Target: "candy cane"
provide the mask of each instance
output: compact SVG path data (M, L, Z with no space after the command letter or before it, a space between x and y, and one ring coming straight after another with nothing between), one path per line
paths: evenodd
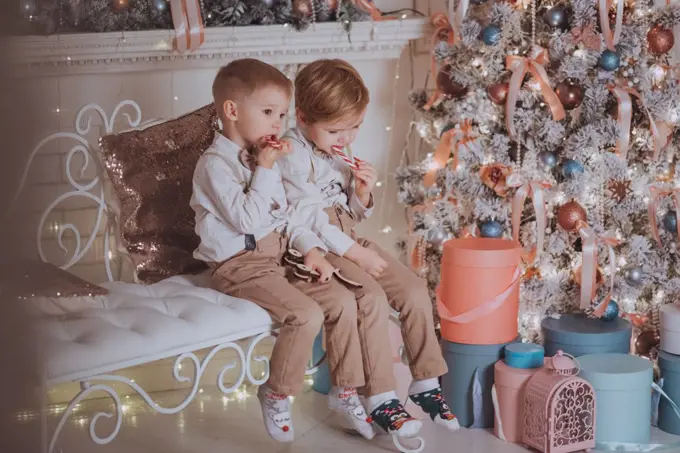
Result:
M333 152L339 156L349 165L351 169L355 170L355 171L359 169L359 164L361 160L355 157L353 161L340 147L333 146L332 148Z

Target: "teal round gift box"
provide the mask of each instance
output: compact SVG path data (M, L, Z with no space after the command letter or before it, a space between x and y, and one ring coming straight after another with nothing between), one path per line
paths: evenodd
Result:
M660 351L658 357L661 378L663 378L663 384L662 389L674 403L680 404L680 356L669 353L665 351ZM671 405L665 398L661 397L659 401L658 428L671 434L680 435L680 420Z
M607 353L580 356L577 360L580 367L580 377L591 383L595 390L596 398L596 443L606 442L642 444L649 444L651 432L651 402L653 375L652 363L648 360L627 354Z
M494 413L491 389L494 383L494 364L503 357L504 348L511 343L507 343L487 345L476 345L456 343L443 340L443 352L449 371L441 378L442 392L444 397L462 427L492 428L494 423ZM478 380L480 395L475 396L475 375ZM477 418L475 414L475 399L479 404Z
M542 322L542 328L544 340L545 356L553 356L560 350L576 357L588 354L613 353L621 353L625 354L629 352L632 332L632 326L626 319L618 318L612 321L590 318L581 314L562 315L559 319L545 318Z
M331 386L330 374L327 360L324 360L319 366L316 372L312 376L313 382L312 387L316 392L327 395L330 392ZM325 352L323 348L323 331L318 334L315 340L313 346L312 359L313 363L316 363L323 358Z
M506 365L513 368L528 369L539 368L543 366L544 362L544 348L540 345L529 343L514 343L505 347L504 354L504 361Z

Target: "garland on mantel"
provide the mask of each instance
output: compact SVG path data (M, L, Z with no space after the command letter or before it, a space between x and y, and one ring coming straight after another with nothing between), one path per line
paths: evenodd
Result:
M18 13L21 18L18 34L53 34L60 33L133 31L174 28L169 0L16 0ZM347 30L352 22L370 20L370 13L359 6L355 0L195 0L200 6L203 23L208 27L283 24L292 26L297 30L304 30L313 22L341 21Z

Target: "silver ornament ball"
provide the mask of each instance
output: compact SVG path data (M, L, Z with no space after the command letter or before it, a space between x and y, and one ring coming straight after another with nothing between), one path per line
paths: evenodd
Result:
M260 0L263 5L269 8L271 8L273 6L274 2L274 0Z
M433 199L437 199L441 197L442 192L441 188L435 185L427 189L427 197Z
M643 275L643 271L641 267L637 266L636 267L632 267L627 270L625 277L627 283L632 286L635 286L641 283Z
M167 10L169 6L168 1L169 0L153 0L153 5L156 10L162 12Z
M426 238L428 242L432 244L437 246L442 244L447 238L446 234L443 230L439 229L433 229L428 231Z

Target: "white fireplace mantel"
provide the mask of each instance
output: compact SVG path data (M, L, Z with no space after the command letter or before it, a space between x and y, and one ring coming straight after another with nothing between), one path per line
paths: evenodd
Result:
M173 50L174 30L164 30L18 37L11 40L11 46L16 52L17 67L22 75L99 74L109 72L130 72L156 70L200 69L215 66L215 60L228 60L247 57L259 58L273 64L304 63L320 58L339 57L350 60L394 59L398 58L408 41L424 37L428 28L428 19L405 19L379 22L354 22L348 35L340 23L318 23L301 32L282 25L206 28L205 33L205 43L198 49L192 52L180 53Z

